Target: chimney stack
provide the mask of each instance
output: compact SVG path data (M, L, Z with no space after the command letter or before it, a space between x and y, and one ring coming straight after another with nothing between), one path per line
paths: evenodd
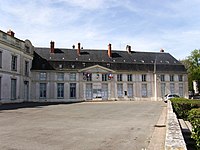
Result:
M128 45L126 47L127 52L130 53L131 53L131 47L132 46Z
M164 52L164 49L160 49L160 52Z
M10 31L7 31L7 34L13 37L14 37L14 33L15 34L12 30L8 30Z
M80 55L80 51L81 47L80 49L81 44L79 43L78 42L77 54Z
M54 53L55 47L54 49L54 44L55 44L52 40L50 43L50 52L53 53Z
M112 53L111 48L112 50L111 45L109 42L108 49L108 56L111 57L112 57Z

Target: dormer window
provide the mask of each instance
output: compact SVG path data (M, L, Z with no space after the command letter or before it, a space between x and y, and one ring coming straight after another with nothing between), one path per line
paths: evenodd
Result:
M25 51L28 53L30 53L30 47L26 45L25 47Z
M4 40L7 40L7 35L5 34L3 34L2 37Z
M61 64L59 64L59 69L62 69L63 67L63 65Z

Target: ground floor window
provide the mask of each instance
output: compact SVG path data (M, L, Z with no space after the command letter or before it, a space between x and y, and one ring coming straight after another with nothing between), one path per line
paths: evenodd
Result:
M133 97L133 84L128 84L128 91L127 96L129 97Z
M102 99L107 99L108 97L108 84L102 84Z
M17 85L16 81L18 80L15 79L11 79L11 100L15 100L16 98L16 93Z
M123 84L117 84L117 91L118 97L123 97Z
M47 89L46 83L40 83L40 98L46 98L47 91L46 87Z
M183 97L183 83L179 83L179 93L180 97Z
M70 83L70 98L76 98L76 83Z
M165 83L161 83L161 97L164 97L165 95L166 84Z
M92 97L93 93L92 95L92 83L87 83L86 86L86 92L85 93L87 101L88 100L92 99L93 95Z
M174 83L170 83L170 93L173 94L175 93L175 87Z
M142 88L141 93L142 97L147 97L147 84L142 84Z
M57 83L57 98L64 98L64 83Z

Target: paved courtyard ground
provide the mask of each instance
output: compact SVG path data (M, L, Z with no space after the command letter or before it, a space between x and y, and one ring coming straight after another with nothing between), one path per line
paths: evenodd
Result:
M164 106L167 105L162 102L149 102L145 101L143 102L128 101L124 102L89 102L70 104L64 104L23 108L8 110L0 110L0 149L3 150L141 150L147 147L151 138L152 134L154 130L154 126L157 122Z

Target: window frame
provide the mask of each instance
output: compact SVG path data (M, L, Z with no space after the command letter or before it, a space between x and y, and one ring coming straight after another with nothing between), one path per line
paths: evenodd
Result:
M130 74L127 74L127 80L128 82L132 82L133 81L133 77L132 76L134 75Z
M40 83L39 87L40 85L39 90L39 97L40 99L44 99L47 98L47 83Z
M147 75L146 74L142 74L142 82L146 82L147 80Z
M40 72L39 76L39 80L43 80L41 81L47 80L47 73L45 72Z
M63 99L64 97L64 83L57 83L57 98L59 99Z
M120 74L117 74L117 81L119 82L123 81L122 76L124 75Z
M16 55L12 55L11 60L11 71L17 71L17 56Z

